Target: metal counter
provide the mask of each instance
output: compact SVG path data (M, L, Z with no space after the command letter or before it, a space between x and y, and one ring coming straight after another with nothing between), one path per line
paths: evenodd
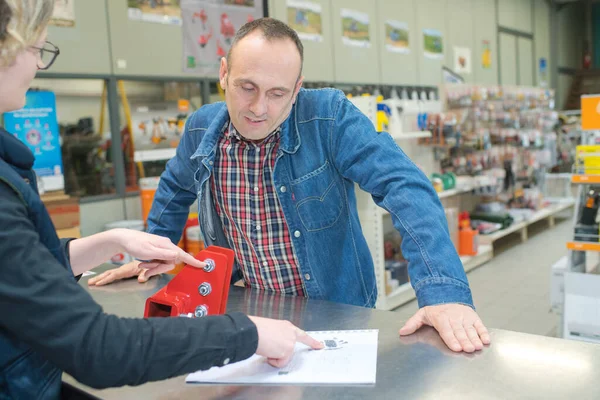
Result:
M402 324L395 313L368 309L329 302L265 294L233 286L229 298L228 310L260 316L287 319L306 330L379 329L379 336L376 385L367 387L305 386L192 386L184 384L184 376L134 387L97 390L78 384L69 376L65 375L64 380L102 399L286 399L446 399L600 399L600 346L592 344L491 329L492 344L476 354L454 353L448 350L435 331L425 327L410 337L399 338L398 331ZM147 284L140 284L135 280L128 280L104 287L90 288L90 293L104 308L106 312L128 317L142 317L146 299L169 281L170 275L152 278ZM80 283L87 288L86 277Z

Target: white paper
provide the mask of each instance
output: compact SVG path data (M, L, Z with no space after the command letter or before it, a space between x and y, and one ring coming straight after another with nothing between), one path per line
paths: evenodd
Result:
M209 370L196 372L187 376L186 383L197 384L295 384L370 385L375 384L376 380L378 330L347 330L343 331L320 331L306 332L312 337L325 343L326 347L321 350L313 350L302 344L297 343L294 355L290 363L285 367L280 369L270 366L264 357L255 355L246 360L222 367L214 367Z

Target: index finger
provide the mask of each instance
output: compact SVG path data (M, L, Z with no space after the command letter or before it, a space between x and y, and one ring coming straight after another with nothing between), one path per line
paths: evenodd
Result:
M182 250L181 251L179 255L180 261L181 261L191 266L198 268L202 268L206 266L207 264L197 259L188 253Z
M296 332L296 341L304 344L310 347L315 350L319 350L323 348L324 348L324 344L308 335L306 332L298 328Z

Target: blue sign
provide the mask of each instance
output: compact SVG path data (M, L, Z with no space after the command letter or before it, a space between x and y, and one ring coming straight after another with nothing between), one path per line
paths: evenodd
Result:
M29 91L26 96L26 106L20 110L4 114L4 126L6 130L13 134L30 148L35 157L34 170L41 179L45 190L64 190L64 181L61 148L56 112L56 100L54 92Z
M539 67L540 73L542 73L546 72L547 68L547 60L544 58L540 58L539 61Z

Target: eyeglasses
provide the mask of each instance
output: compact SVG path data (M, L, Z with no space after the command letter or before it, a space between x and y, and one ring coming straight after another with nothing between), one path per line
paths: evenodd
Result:
M49 69L56 59L60 53L59 48L50 42L46 41L43 47L30 46L30 47L39 51L40 60L38 64L38 70L45 70Z

